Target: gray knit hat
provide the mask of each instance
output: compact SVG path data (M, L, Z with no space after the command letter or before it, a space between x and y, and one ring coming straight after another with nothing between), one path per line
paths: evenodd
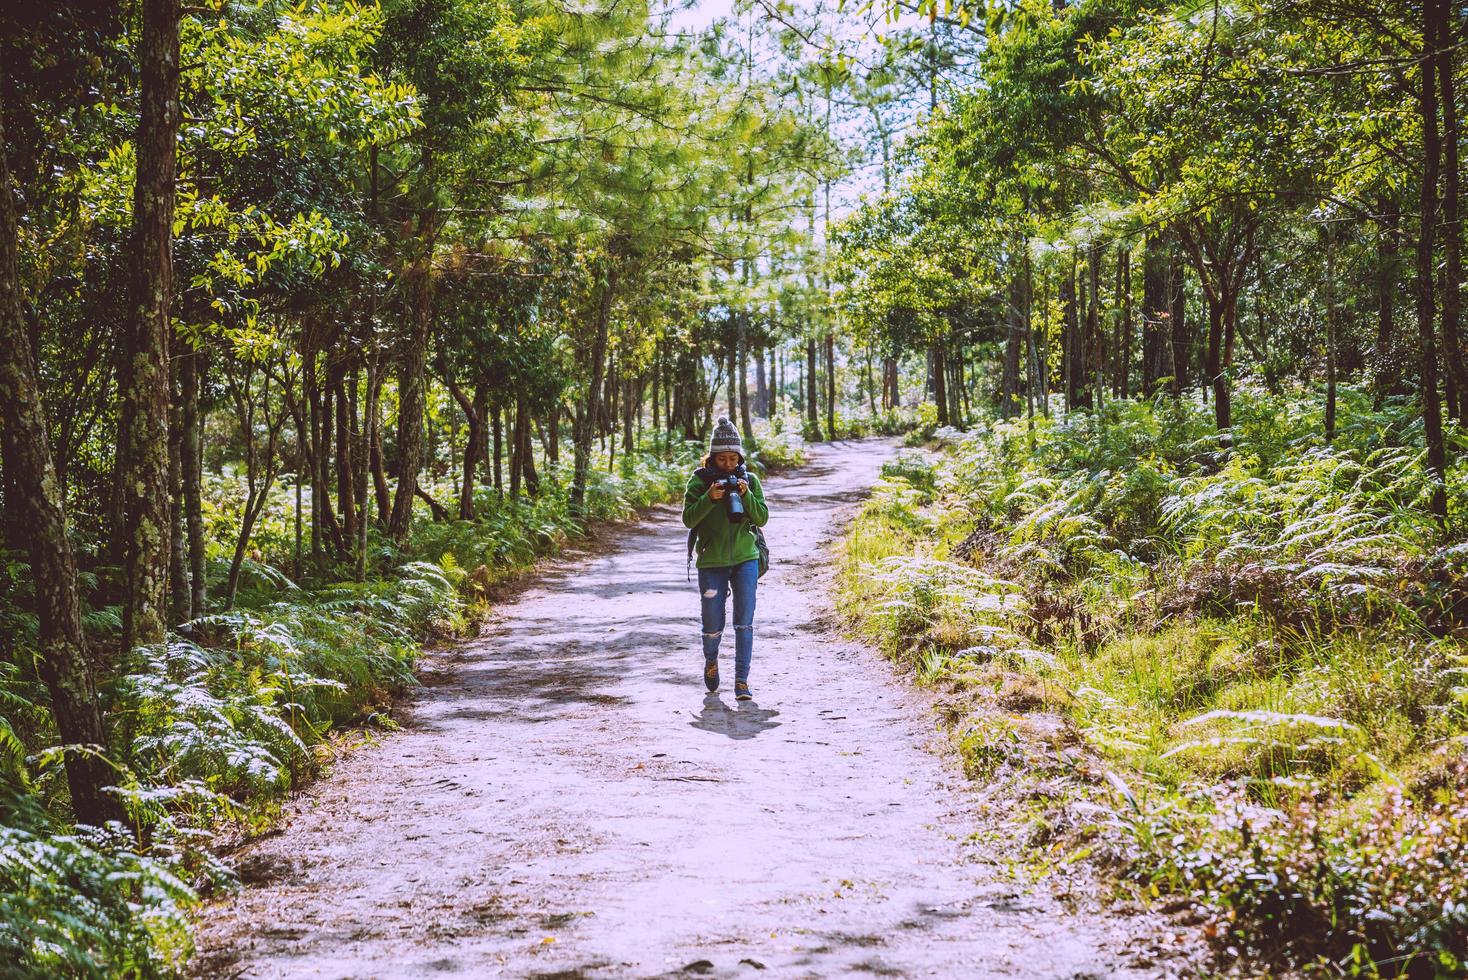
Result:
M723 452L736 451L743 458L743 450L741 438L737 429L728 417L722 415L718 420L710 442L709 451L710 456Z

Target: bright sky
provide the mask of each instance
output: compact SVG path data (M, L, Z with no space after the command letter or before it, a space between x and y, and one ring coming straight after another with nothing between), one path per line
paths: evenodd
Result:
M706 30L718 20L748 24L748 18L770 18L768 8L757 0L752 4L735 0L670 0L669 6L674 9L669 25L676 32L698 33ZM863 194L874 195L881 191L881 158L873 151L864 155L850 175L832 187L832 216L837 219L853 210ZM829 1L822 17L822 33L837 34L855 53L870 53L876 47L861 18L849 11L837 13ZM837 137L853 146L869 146L863 138L863 131L871 125L869 117L848 111L834 127ZM907 129L916 117L914 110L894 114L893 128L897 133ZM804 19L819 8L817 0L793 0L793 5ZM916 25L919 21L906 17L891 29ZM803 57L814 58L819 52L812 48L803 53ZM779 0L768 0L770 8Z

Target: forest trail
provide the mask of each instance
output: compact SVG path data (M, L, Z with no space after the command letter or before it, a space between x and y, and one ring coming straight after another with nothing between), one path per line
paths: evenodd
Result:
M1079 978L1160 976L1165 970L1131 954L1149 924L1136 918L1065 913L1041 888L1029 893L1002 875L995 845L976 842L972 799L953 761L927 749L934 728L924 697L897 678L878 654L834 635L822 579L825 543L876 476L893 443L877 441L811 447L811 465L767 481L774 568L760 584L752 703L732 699L732 648L724 651L725 689L707 697L701 684L696 585L685 581L683 529L674 508L660 508L605 555L554 562L529 591L503 606L481 637L452 651L407 706L403 731L354 753L287 807L285 830L250 847L240 858L248 888L205 909L197 968L203 975L240 977L611 976L832 976L850 972L908 976Z

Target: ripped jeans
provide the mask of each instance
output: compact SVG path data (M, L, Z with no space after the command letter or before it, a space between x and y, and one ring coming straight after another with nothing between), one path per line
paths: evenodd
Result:
M726 601L732 586L735 641L735 659L736 681L747 681L752 660L753 626L759 567L757 558L736 565L698 569L703 635L703 651L707 662L716 661L725 624Z

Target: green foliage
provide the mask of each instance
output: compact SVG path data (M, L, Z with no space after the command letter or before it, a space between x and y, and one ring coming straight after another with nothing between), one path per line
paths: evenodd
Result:
M1324 971L1454 973L1463 960L1458 923L1467 892L1451 872L1468 837L1457 803L1462 773L1439 746L1458 745L1468 731L1468 702L1463 693L1465 606L1454 578L1464 549L1429 515L1420 420L1400 408L1377 410L1351 389L1336 440L1320 438L1317 402L1247 388L1241 393L1232 448L1221 452L1202 404L1111 402L1101 412L987 425L968 434L941 433L941 453L906 452L893 461L846 543L842 601L861 627L927 680L972 692L980 706L956 732L969 770L988 779L1047 780L1084 799L1066 819L1035 812L1036 840L1109 857L1126 878L1196 900L1224 945ZM1078 764L1074 750L1048 747L1035 713L1057 712L1095 762ZM1465 486L1455 478L1449 497L1459 503Z
M11 815L0 829L0 959L5 977L149 978L173 976L191 951L186 911L195 896L166 859L136 853L128 837L83 830L68 834L49 829L44 817L31 811L27 823L17 822L15 809L7 808Z
M763 419L756 423L752 445L747 446L746 456L750 464L761 474L800 466L806 461L805 442L800 430L800 420L793 416L777 415L767 421Z

